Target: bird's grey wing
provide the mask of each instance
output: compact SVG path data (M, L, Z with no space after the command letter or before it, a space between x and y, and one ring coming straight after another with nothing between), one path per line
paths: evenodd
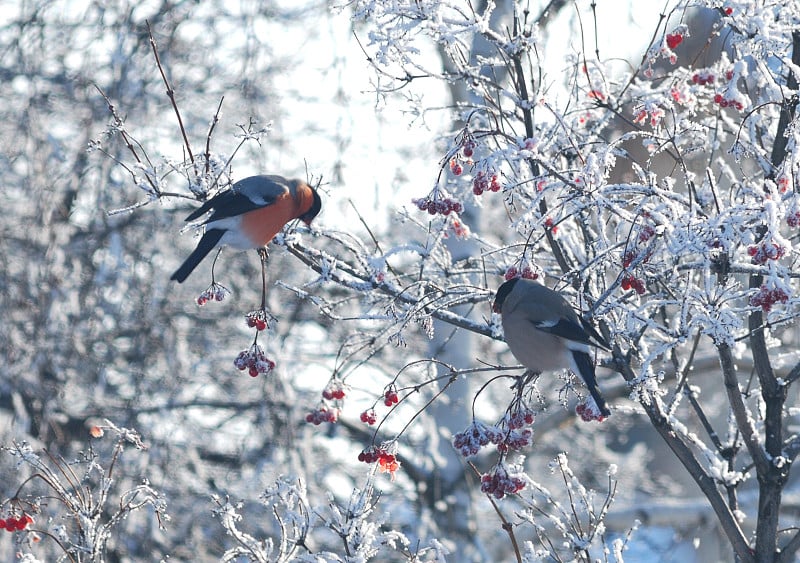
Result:
M240 215L249 211L265 207L272 204L282 195L288 193L289 189L285 184L277 180L278 176L252 176L244 179L234 184L231 189L218 194L206 202L187 217L185 221L191 221L203 216L207 212L212 211L211 215L202 223L206 223Z
M562 338L568 341L591 345L593 344L589 335L581 324L577 323L572 320L564 318L559 319L541 320L528 319L533 326L542 331Z

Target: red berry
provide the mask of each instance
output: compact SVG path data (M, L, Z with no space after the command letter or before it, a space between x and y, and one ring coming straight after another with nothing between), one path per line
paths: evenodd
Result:
M469 146L465 146L463 150L463 152L464 156L468 158L472 156L473 154L473 148Z
M6 529L7 524L5 519L0 519L0 529Z
M724 99L721 93L716 93L713 99L715 103L720 104L722 103Z
M675 49L683 40L683 35L679 33L675 33L666 35L666 40L667 46L671 49Z
M13 517L10 517L6 519L6 525L5 529L9 532L14 532L16 529L17 524L17 520Z
M256 319L255 324L255 326L258 331L262 331L265 330L267 325L265 321L261 319Z
M733 8L731 7L725 7L724 9L724 13L728 16L732 15L733 12Z
M252 377L256 377L259 375L259 371L258 370L255 366L251 366L248 371L249 375Z

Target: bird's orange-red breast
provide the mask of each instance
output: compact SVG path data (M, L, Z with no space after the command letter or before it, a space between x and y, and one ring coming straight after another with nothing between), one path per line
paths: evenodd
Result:
M241 227L246 236L254 243L254 247L264 246L269 243L285 224L294 219L301 217L313 208L316 191L305 183L298 183L293 194L289 191L283 193L277 197L273 204L244 213L241 217Z
M234 184L230 189L218 194L187 216L186 221L194 221L208 214L205 219L196 224L204 226L205 231L196 248L170 278L182 283L212 249L218 246L227 245L239 249L259 248L269 243L285 224L294 219L300 219L309 225L321 210L321 200L316 190L301 180L289 179L276 175L260 175L246 178Z

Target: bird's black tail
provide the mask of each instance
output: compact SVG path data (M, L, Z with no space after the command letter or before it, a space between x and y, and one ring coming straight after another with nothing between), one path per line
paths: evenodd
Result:
M598 388L596 378L594 364L589 354L585 352L572 350L572 354L580 376L584 382L601 413L605 417L609 417L611 413L607 405Z
M219 229L209 229L204 233L195 249L183 263L175 272L170 279L182 283L217 244L226 231Z

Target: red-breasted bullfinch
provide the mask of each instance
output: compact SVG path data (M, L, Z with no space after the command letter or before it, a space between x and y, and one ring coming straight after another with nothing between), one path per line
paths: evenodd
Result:
M186 221L193 221L210 212L209 216L197 224L205 226L205 231L195 249L170 278L182 283L214 247L226 245L242 250L265 247L290 220L299 219L309 225L321 210L321 200L316 190L301 180L289 179L276 175L259 175L242 179L234 184L231 188L216 195L186 217Z
M608 344L598 332L578 314L559 293L537 282L523 278L514 278L503 283L498 289L493 307L494 311L501 314L505 339L514 357L532 372L556 371L568 368L583 379L600 413L605 417L610 416L610 411L597 386L594 363L589 353L592 346L609 349Z

